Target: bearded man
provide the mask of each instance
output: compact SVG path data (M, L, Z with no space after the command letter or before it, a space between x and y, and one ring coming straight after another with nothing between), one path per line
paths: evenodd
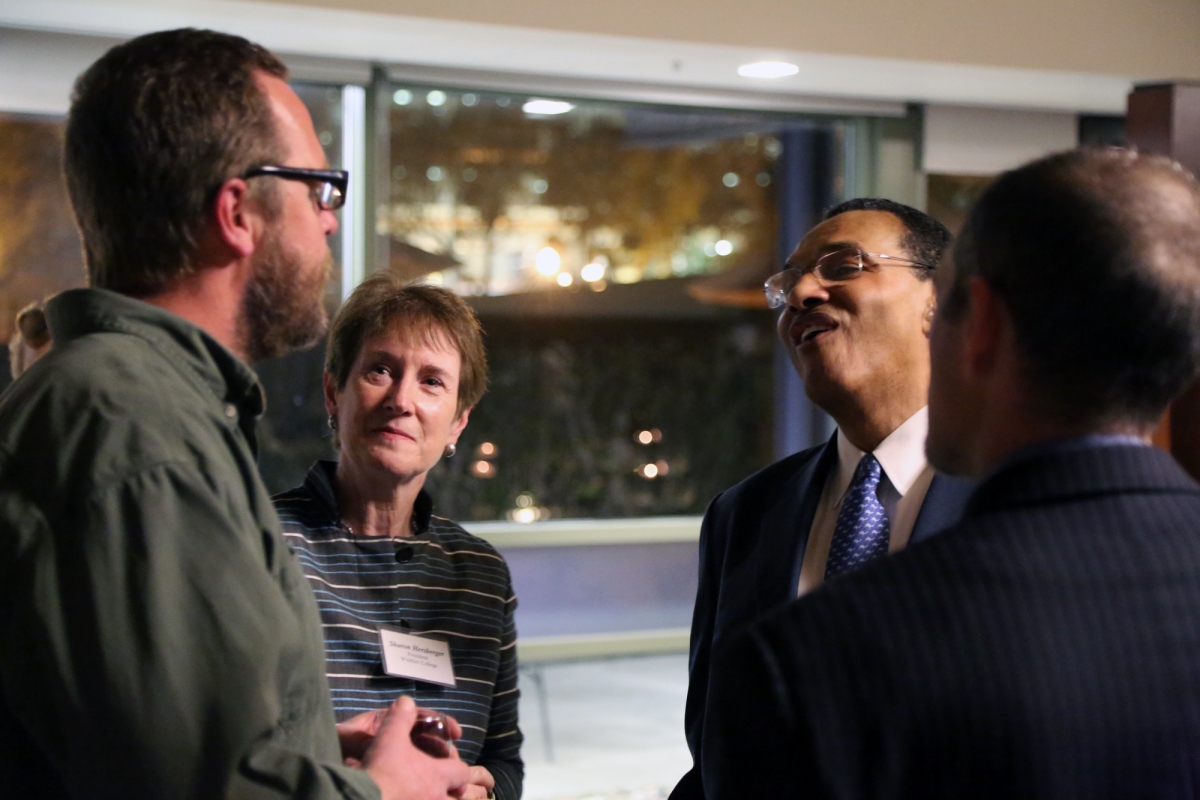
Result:
M61 293L46 309L55 346L0 398L0 796L169 798L244 797L443 799L466 785L468 769L455 755L437 760L414 748L409 735L417 713L410 699L393 704L369 752L340 748L325 673L322 632L312 591L286 543L255 463L255 424L263 409L263 391L247 364L314 343L326 328L322 296L332 266L328 244L349 176L329 169L307 111L285 81L288 71L274 55L244 39L208 31L178 30L144 36L111 49L77 82L66 133L65 168L72 204L83 238L90 288Z

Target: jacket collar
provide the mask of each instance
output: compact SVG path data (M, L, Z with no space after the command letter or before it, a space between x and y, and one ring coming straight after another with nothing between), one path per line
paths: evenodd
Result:
M823 445L819 447L794 474L788 477L780 488L776 502L762 513L760 532L761 541L757 549L757 579L755 585L755 600L759 614L765 613L787 600L795 597L801 563L816 510L829 472L836 467L838 455L836 433Z
M1054 450L1037 454L1003 465L981 483L967 503L964 518L1002 509L1119 492L1200 493L1200 487L1169 454L1156 447L1141 445L1109 445Z
M328 527L340 526L340 517L335 489L337 462L329 460L317 460L308 472L304 482L304 488L321 509ZM432 516L433 502L427 490L421 489L414 504L413 515L413 523L414 533L419 535L428 531Z

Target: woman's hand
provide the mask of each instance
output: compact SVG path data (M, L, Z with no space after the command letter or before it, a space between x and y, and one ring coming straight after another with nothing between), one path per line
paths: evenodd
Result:
M469 768L469 782L462 790L460 794L454 795L462 800L486 800L493 797L492 791L495 785L494 778L486 768L481 766L474 766Z

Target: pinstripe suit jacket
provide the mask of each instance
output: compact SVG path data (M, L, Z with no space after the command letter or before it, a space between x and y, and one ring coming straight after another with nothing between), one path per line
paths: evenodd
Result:
M1005 467L978 486L961 522L938 536L824 586L731 638L719 655L706 735L705 787L715 799L751 797L884 798L1200 798L1200 488L1165 452L1144 446L1107 446L1044 454Z
M789 456L746 478L713 500L704 518L700 539L699 583L692 621L689 667L689 685L685 718L686 735L696 766L702 763L702 734L705 728L711 671L711 655L722 639L758 617L795 599L801 563L816 510L829 472L837 463L836 433L827 443ZM957 521L973 484L963 480L935 474L910 537L910 544L922 541ZM684 776L671 794L671 800L704 800L699 765Z

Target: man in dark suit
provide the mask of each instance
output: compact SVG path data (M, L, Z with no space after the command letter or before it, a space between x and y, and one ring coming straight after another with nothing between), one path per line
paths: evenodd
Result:
M906 551L845 576L730 637L718 657L705 741L705 783L712 797L923 798L1194 798L1200 795L1200 487L1147 438L1169 402L1195 377L1200 361L1200 186L1169 160L1114 149L1076 151L1053 156L1001 176L979 200L956 246L953 265L939 271L940 309L933 329L928 454L937 468L981 479L959 524Z
M768 301L783 308L777 328L812 401L837 420L839 431L825 444L785 458L727 490L713 501L704 519L700 541L700 576L691 634L690 673L685 726L695 765L672 792L672 800L704 798L701 765L712 652L725 635L820 584L824 579L925 538L956 521L969 490L967 482L936 475L925 459L929 365L928 332L935 305L932 274L950 237L945 227L921 211L887 200L858 199L837 206L801 242L782 271L767 282Z

